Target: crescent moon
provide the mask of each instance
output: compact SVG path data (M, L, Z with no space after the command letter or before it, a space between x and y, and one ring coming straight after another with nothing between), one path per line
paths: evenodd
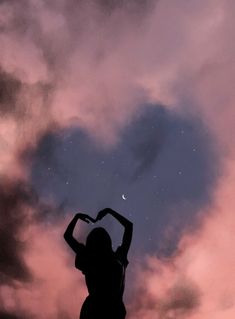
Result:
M125 200L128 198L124 196L126 195L125 194L122 194L122 199Z

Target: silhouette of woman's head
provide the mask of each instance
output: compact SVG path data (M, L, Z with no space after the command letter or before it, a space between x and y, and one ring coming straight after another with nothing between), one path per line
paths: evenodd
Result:
M112 252L112 242L110 237L108 233L105 229L101 227L96 227L98 228L94 228L88 235L86 241L86 246L89 251L98 253L102 253L106 254Z

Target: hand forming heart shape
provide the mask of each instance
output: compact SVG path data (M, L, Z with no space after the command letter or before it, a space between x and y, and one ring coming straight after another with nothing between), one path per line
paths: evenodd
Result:
M79 213L77 214L78 218L87 223L91 222L94 223L96 222L96 220L89 216L89 215L81 213Z
M93 223L95 223L100 220L108 214L108 209L106 209L108 208L104 209L98 212L96 219L93 218L86 214L80 213L77 214L79 218L80 219L87 223L89 223L91 221Z

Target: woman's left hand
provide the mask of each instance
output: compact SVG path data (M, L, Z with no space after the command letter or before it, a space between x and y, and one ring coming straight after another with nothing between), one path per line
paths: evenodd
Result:
M100 220L106 216L109 212L109 208L106 208L98 212L96 219L96 221Z

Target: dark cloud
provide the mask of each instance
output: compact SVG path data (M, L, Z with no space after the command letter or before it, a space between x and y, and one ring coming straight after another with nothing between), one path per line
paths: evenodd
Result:
M29 306L32 299L27 299L27 292L26 299L22 301L21 297L25 291L34 294L38 287L37 298L42 298L40 290L40 282L36 289L34 283L38 282L37 273L32 265L28 265L25 258L32 250L32 244L31 239L27 236L27 230L36 225L38 226L46 221L48 225L51 217L55 218L55 207L41 204L35 192L28 184L23 181L10 180L2 176L0 187L0 277L0 318L13 319L28 319L41 318L42 314L40 311L35 315L35 308L31 311ZM62 306L58 304L58 310L55 305L57 315L56 318L67 319L72 318L64 311ZM62 232L57 239L63 243ZM57 215L56 219L58 220L59 209L56 209ZM47 284L47 279L45 278L41 281ZM58 278L62 275L59 271ZM63 295L63 289L60 293ZM7 301L10 300L10 305ZM50 302L53 304L54 300Z
M21 82L15 78L11 75L4 72L0 70L0 112L2 115L9 114L16 114L17 116L16 110L17 112L17 101L18 95L20 91L21 86Z
M152 3L153 3L153 0L99 0L97 1L93 0L94 3L99 3L100 6L105 9L110 11L111 10L123 8L129 11L132 9L132 10L137 9L142 9L142 10L146 8Z
M53 15L62 14L64 19L67 32L62 34L60 39L56 39L56 34L51 30L45 29L44 25L44 21L37 12L38 6L27 0L18 1L14 0L1 0L0 4L9 5L9 11L13 13L7 23L0 23L0 29L5 36L9 32L13 32L15 36L21 36L23 41L26 34L30 39L31 45L36 46L41 52L43 57L42 61L44 66L46 66L52 75L60 73L61 66L67 62L68 58L74 50L74 48L79 48L79 42L84 43L84 36L90 38L89 32L91 31L87 25L85 20L95 19L97 26L104 26L106 22L109 29L110 17L114 14L120 15L120 21L125 16L124 21L129 21L130 18L135 25L140 24L140 19L144 19L149 10L156 1L150 0L92 0L88 1L84 0L72 0L64 3L53 1L48 2L43 4L42 8ZM97 47L93 46L94 56L98 56L98 61L104 53L100 46ZM117 21L116 29L118 30L123 28L121 23ZM71 42L67 39L76 39ZM55 76L54 81L56 82Z
M15 2L17 0L0 0L0 4L7 3Z
M168 292L166 298L162 303L160 307L160 312L163 319L169 316L169 315L175 319L180 318L186 318L191 312L195 311L200 304L200 293L197 287L187 281L186 281L171 288Z
M22 82L13 74L5 72L0 68L0 116L11 117L20 124L19 127L24 122L30 120L33 112L31 108L30 104L37 95L44 102L37 107L42 109L40 111L42 117L45 112L47 113L44 115L48 117L49 109L48 98L51 91L53 87L48 83L43 83L39 82L34 84L29 85Z
M22 315L10 314L12 313L0 311L0 318L3 319L27 319L25 318L29 319L32 318L27 315L26 317Z
M13 280L28 281L32 278L30 272L24 261L23 254L26 247L24 242L21 238L21 235L26 228L29 222L29 217L27 213L28 209L34 205L35 197L31 189L22 182L15 182L13 183L8 180L2 179L0 187L0 248L1 246L0 255L0 265L1 283L6 283L11 284L15 281Z

